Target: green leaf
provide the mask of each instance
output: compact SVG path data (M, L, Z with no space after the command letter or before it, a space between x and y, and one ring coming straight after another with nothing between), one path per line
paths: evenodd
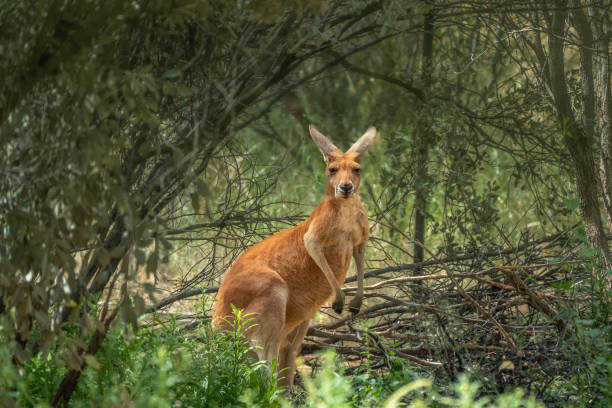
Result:
M159 258L157 251L153 251L149 256L147 260L146 270L148 274L152 274L156 272L158 264Z
M400 405L400 400L407 394L418 389L423 388L427 388L431 387L431 381L426 379L418 379L397 389L387 400L384 405L385 408L394 408Z
M552 287L566 291L569 291L571 288L571 283L569 282L560 282L558 283L554 283L551 285Z
M578 201L575 199L565 199L564 202L566 208L573 212L574 211L578 208Z
M195 212L199 212L201 207L200 206L200 198L199 194L195 193L191 193L190 195L191 203L192 207Z
M98 361L95 356L91 355L86 355L85 358L85 360L88 366L90 366L96 370L100 368L100 365Z
M587 333L588 335L593 338L596 338L601 336L603 331L601 328L592 328L587 331Z
M145 252L138 248L134 250L134 255L136 259L138 265L144 265L145 263Z
M135 310L130 301L126 299L126 300L122 302L121 307L121 313L123 321L130 324L136 332L138 328L138 317Z
M207 182L199 178L196 178L194 182L196 189L197 192L201 195L205 197L208 197L212 194Z
M109 264L110 260L110 252L103 248L101 248L98 253L97 258L98 258L98 262L103 266L105 266Z
M134 301L134 305L136 314L139 316L143 314L146 308L145 302L143 298L142 297L138 295L134 295L133 299Z
M177 68L172 68L174 69L167 70L162 76L162 78L167 79L176 79L182 76L182 72L181 70Z
M584 248L582 251L582 256L586 258L592 258L596 257L599 253L599 250L594 248Z

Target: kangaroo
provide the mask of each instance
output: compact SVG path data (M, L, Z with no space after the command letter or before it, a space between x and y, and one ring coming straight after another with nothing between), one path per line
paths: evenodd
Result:
M358 280L357 293L348 305L351 313L357 313L361 306L363 295L363 272L365 244L369 236L369 227L367 215L358 195L361 175L360 160L376 138L376 128L370 127L345 154L311 124L308 131L322 154L326 165L326 195L307 220L292 228L277 233L252 246L237 259L226 273L219 290L213 313L213 326L222 329L231 325L232 305L246 313L252 313L255 324L246 330L246 336L256 348L257 359L271 361L276 358L278 368L283 375L280 380L281 385L292 386L295 372L295 360L311 320L319 309L331 296L335 296L332 307L337 314L343 313L344 297L341 287L345 280L352 256L355 260Z

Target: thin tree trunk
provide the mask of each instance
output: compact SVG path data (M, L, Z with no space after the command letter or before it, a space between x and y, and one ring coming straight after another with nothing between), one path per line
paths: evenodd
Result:
M599 179L595 171L594 156L592 146L593 140L576 119L573 114L567 87L564 66L564 34L567 11L564 2L557 2L557 7L552 16L551 32L549 34L550 64L550 86L553 97L553 102L563 133L564 142L573 162L575 171L575 179L578 195L580 213L583 219L587 238L590 245L601 251L605 268L610 268L612 264L600 212L597 191Z
M77 385L82 372L86 366L86 361L83 359L79 369L70 369L65 375L56 393L51 402L52 406L64 405L68 403ZM103 343L109 327L116 317L120 308L119 304L110 315L104 320L102 327L97 328L92 337L88 345L87 350L81 350L87 355L94 356Z
M601 181L603 198L610 232L612 232L612 93L610 81L609 40L606 24L606 16L601 16L591 7L589 11L589 18L590 28L593 35L593 44L583 44L587 47L594 47L593 60L595 75L595 113L599 135L600 156L599 161L599 173Z
M423 246L425 242L426 213L428 190L427 186L428 172L427 164L428 160L428 152L432 137L431 132L431 126L424 111L428 108L428 95L430 91L433 49L434 17L433 12L429 11L424 17L423 32L422 65L422 70L423 86L425 98L421 104L421 113L415 134L417 155L416 183L415 200L415 222L414 241L413 251L414 255L413 262L418 263L423 262L424 258ZM420 269L413 272L418 275L422 273Z

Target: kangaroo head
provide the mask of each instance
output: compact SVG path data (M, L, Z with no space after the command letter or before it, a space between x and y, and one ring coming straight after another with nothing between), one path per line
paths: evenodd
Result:
M323 155L326 166L327 184L326 193L336 198L347 198L358 191L361 176L360 159L372 144L376 136L376 129L370 126L365 133L353 144L349 150L344 153L335 146L327 137L317 130L314 125L310 125L309 129L311 136Z

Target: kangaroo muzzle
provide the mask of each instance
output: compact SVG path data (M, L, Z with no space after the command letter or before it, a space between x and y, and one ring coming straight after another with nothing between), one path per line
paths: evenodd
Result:
M344 183L342 182L337 185L336 190L336 197L340 196L346 198L351 195L354 191L354 187L352 183Z

